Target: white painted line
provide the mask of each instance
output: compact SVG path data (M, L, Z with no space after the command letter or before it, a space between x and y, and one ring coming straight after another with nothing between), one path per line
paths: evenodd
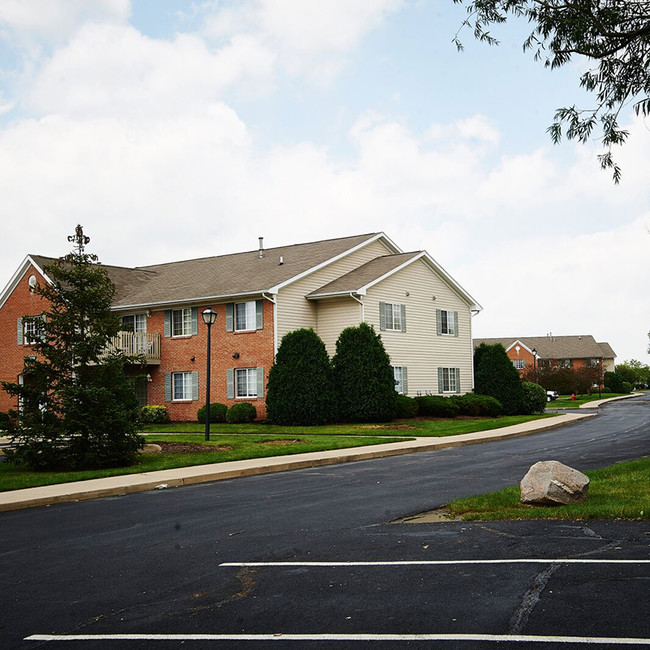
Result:
M534 558L523 558L521 559L493 559L471 560L420 560L410 561L406 560L400 561L334 561L330 562L308 561L262 562L231 562L221 563L219 567L339 567L410 566L453 565L513 564L650 564L650 560L646 559L629 560L625 559L600 559L558 558L554 559Z
M411 642L424 641L445 641L458 642L467 641L490 642L508 642L586 644L629 645L650 645L650 638L589 637L573 636L502 635L486 634L286 634L277 633L273 634L140 634L56 635L32 635L23 640L44 642L53 641L125 641L136 640L159 641L291 641L313 642L334 641L340 642L397 641Z

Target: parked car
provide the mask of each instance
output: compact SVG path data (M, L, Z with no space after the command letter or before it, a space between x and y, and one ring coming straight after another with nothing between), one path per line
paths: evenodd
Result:
M549 402L558 399L559 396L557 391L547 390L546 393L547 398L547 402Z

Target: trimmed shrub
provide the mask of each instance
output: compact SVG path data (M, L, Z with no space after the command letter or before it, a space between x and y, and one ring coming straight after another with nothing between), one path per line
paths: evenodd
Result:
M141 408L139 420L143 423L167 423L169 420L167 410L165 406L153 405L148 405Z
M347 422L385 422L390 421L395 418L397 394L395 387L394 373L380 336L375 333L374 328L365 322L356 327L348 327L341 332L336 344L336 353L332 360L333 380L339 418Z
M485 395L478 395L469 393L461 396L454 396L451 398L458 406L460 410L459 414L464 416L475 417L498 417L502 412L503 408L500 402L495 398Z
M524 391L523 409L522 414L528 414L543 413L546 407L547 401L546 391L541 385L531 382L522 382L522 386Z
M623 392L626 393L631 393L633 389L632 383L625 381L622 382Z
M419 406L417 400L401 394L398 394L396 402L396 418L401 419L415 418L418 414L419 410Z
M255 406L247 402L243 402L232 405L227 411L226 416L226 421L231 424L252 422L257 416L257 412Z
M490 345L483 343L475 350L475 393L479 395L488 395L495 398L502 404L504 415L514 415L522 413L524 406L524 392L519 374L508 357L504 347L500 344Z
M219 403L210 403L210 410L209 419L210 423L222 423L226 421L226 415L228 408L225 404ZM197 421L201 423L205 423L206 415L206 409L205 405L198 409L197 416Z
M277 352L275 361L269 372L266 401L268 420L276 424L289 425L321 425L334 419L334 404L332 386L332 369L324 343L312 329L299 329L288 333L283 337Z
M630 392L631 388L627 392L625 389L623 378L615 372L604 372L604 382L611 388L611 392L619 393L623 393Z
M453 399L440 396L428 395L426 396L419 396L414 399L418 402L419 411L419 415L431 417L450 418L456 417L460 413L460 408Z

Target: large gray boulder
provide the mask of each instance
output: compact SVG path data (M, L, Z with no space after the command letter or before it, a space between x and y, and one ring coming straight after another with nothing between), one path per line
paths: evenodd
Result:
M552 460L536 462L529 470L520 483L521 495L521 502L536 505L565 505L583 502L587 498L590 479L582 473L557 461Z

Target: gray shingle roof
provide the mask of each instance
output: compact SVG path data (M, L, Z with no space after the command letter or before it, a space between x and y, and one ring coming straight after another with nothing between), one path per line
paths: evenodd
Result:
M356 292L367 285L379 279L420 254L420 252L412 252L378 257L368 262L335 280L308 294L307 298L313 298L326 295L350 293Z
M615 358L615 353L607 343L597 343L592 335L571 335L569 336L514 337L486 338L474 339L474 347L478 347L482 343L490 344L501 343L506 349L516 341L520 342L530 349L536 349L538 356L542 359L575 359L598 358Z
M133 268L103 265L116 287L115 309L190 302L206 299L217 299L265 292L345 253L356 247L379 237L381 233L366 234L266 249L261 259L258 250L233 254ZM55 259L37 255L30 255L41 268Z

